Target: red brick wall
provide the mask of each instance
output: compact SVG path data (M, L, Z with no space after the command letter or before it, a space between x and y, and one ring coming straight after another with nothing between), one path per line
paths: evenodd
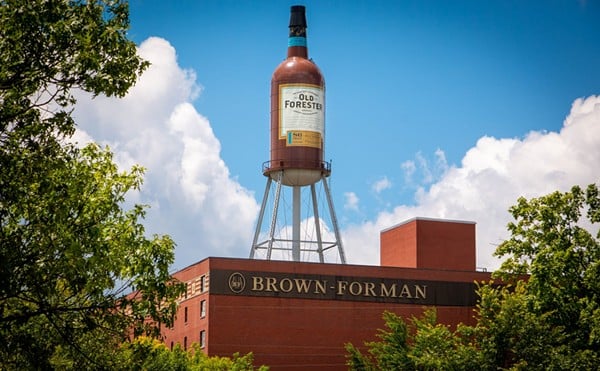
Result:
M214 355L229 356L234 349L242 354L253 352L257 365L264 364L269 366L271 370L296 369L346 370L344 344L349 342L361 347L365 341L376 340L377 329L385 327L381 316L385 310L392 311L404 317L419 316L423 310L422 306L341 301L213 296L212 301L216 309L211 314L210 327L218 330L211 333L208 353ZM437 309L440 322L454 324L467 321L473 317L473 308L455 307L440 307Z
M468 271L475 271L476 269L475 223L428 220L418 220L417 227L418 251L418 268L443 269L452 269Z
M417 268L417 223L410 222L399 225L396 227L382 231L380 235L380 266L406 267Z
M172 329L165 328L162 332L164 343L169 347L177 343L188 348L195 342L199 342L200 330L208 330L208 308L210 304L209 285L209 259L205 259L174 274L174 277L183 282L188 282L186 293L179 300L179 306L176 318ZM201 317L200 308L200 304L202 300L206 300L207 309L205 317ZM185 314L187 307L187 319Z
M381 249L380 262L381 266L389 266L447 270L476 271L475 223L417 218L382 231L380 237Z
M190 297L182 300L174 329L163 331L167 347L171 342L183 344L183 339L187 337L187 345L198 341L201 329L207 331L207 343L204 351L210 355L230 356L235 352L245 353L254 352L256 365L264 364L270 366L272 370L295 369L346 370L344 344L350 342L358 346L369 340L374 340L378 329L383 327L382 313L387 309L405 317L421 314L424 309L421 305L333 300L320 300L268 297L255 297L228 295L216 295L205 292L189 291ZM195 282L196 278L212 270L228 270L274 272L283 272L291 274L308 274L335 275L351 277L372 277L440 281L468 282L488 280L490 276L486 273L389 267L287 262L242 259L208 258L175 274L179 280ZM473 307L437 307L439 322L454 326L461 322L473 324ZM200 318L200 300L206 300L209 306L206 318ZM187 306L188 318L187 323L183 315Z

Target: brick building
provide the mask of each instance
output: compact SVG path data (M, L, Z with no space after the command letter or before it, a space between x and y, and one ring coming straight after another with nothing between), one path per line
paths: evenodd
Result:
M380 238L380 266L309 263L209 257L174 274L176 278L187 284L187 292L181 299L174 328L162 331L167 347L179 343L185 348L197 341L208 355L231 356L234 352L247 353L253 351L256 365L267 365L273 370L294 369L346 370L344 343L360 345L366 340L374 340L378 328L383 328L382 313L386 310L408 317L421 314L425 307L436 306L439 322L454 326L460 322L474 324L473 311L476 304L475 281L486 281L490 279L490 273L476 271L475 263L475 223L469 222L415 218L382 231Z

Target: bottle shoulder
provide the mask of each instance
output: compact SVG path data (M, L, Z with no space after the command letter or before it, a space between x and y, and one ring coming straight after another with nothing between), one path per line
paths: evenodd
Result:
M293 56L287 58L277 66L273 73L272 80L283 80L292 79L292 80L301 79L298 81L324 85L324 80L322 74L319 68L312 60L300 57ZM311 81L304 81L305 79Z

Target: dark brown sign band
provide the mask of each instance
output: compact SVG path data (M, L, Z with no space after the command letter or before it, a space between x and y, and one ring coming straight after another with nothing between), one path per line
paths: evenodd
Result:
M210 294L270 297L315 299L326 300L344 300L446 306L476 306L477 297L475 284L470 282L453 282L397 279L365 277L356 277L260 272L221 270L210 270Z

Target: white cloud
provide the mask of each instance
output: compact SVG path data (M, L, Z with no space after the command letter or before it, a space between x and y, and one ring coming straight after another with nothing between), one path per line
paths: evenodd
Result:
M437 174L443 174L448 170L448 166L444 151L438 148L435 152L436 161L435 166L435 170Z
M383 178L373 183L372 188L373 191L378 194L382 192L384 190L391 188L392 184L387 177L383 177Z
M598 165L600 161L600 96L592 96L585 99L576 99L560 132L530 132L522 139L499 139L483 136L464 156L461 166L448 168L442 177L427 190L421 188L417 192L417 206L399 205L389 212L381 212L374 221L349 227L342 233L349 261L354 263L379 264L379 234L382 229L417 216L477 221L477 266L496 269L500 263L491 255L496 245L509 236L505 226L511 219L507 209L521 196L529 198L542 196L555 190L567 191L575 183L584 186L598 181ZM417 153L417 162L423 167L424 159ZM410 171L411 167L407 165L404 169Z
M412 183L412 177L416 170L416 166L414 161L410 160L406 160L408 161L404 161L401 165L401 169L403 170L404 174L405 182L408 183Z
M176 252L176 269L211 255L228 256L243 256L249 253L252 233L258 208L254 195L232 178L226 165L220 157L221 144L214 134L208 120L197 112L191 103L201 90L197 84L194 72L183 69L177 64L175 49L164 39L150 38L138 47L138 54L152 64L140 78L138 82L123 99L80 97L75 113L79 128L76 138L83 142L92 138L98 142L109 145L115 154L115 159L121 167L127 168L136 163L144 166L147 170L142 191L135 198L135 202L151 205L145 224L148 233L170 234L178 245Z
M433 176L432 172L429 167L427 159L423 156L421 152L417 152L415 156L416 162L418 166L422 173L422 182L426 184L430 184L433 180Z
M344 207L344 208L349 210L358 211L359 198L358 197L355 192L345 192L344 195L345 200Z
M448 166L444 151L438 148L434 153L435 158L432 166L426 157L420 152L416 152L414 160L407 160L402 162L400 166L404 177L405 185L409 187L417 187L420 185L428 185L440 179L445 174L448 169ZM416 179L415 175L419 177Z

